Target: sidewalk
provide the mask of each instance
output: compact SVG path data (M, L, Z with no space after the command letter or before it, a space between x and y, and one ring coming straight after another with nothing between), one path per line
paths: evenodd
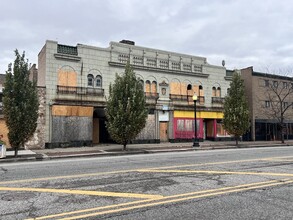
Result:
M136 154L157 153L166 152L178 152L200 150L226 149L233 148L242 148L265 147L293 146L293 140L284 142L286 143L282 145L280 141L274 141L240 142L238 147L235 146L235 141L228 141L224 142L214 141L208 141L200 142L200 147L196 148L192 148L192 142L172 143L167 142L163 143L155 144L129 144L126 151L122 151L122 145L112 144L104 144L96 145L92 147L80 147L47 149L35 150L18 150L19 157L15 158L13 156L15 151L7 151L6 158L1 158L0 163L9 162L27 161L44 160L67 158L84 157L111 156L123 155Z

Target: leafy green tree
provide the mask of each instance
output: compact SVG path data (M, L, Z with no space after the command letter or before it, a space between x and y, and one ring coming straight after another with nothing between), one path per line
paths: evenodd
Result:
M36 84L29 80L29 67L28 62L25 58L25 52L21 56L18 51L19 50L15 50L15 54L16 58L13 65L13 70L12 68L12 64L8 64L8 71L6 71L6 75L5 80L3 94L3 110L6 123L9 131L8 136L9 141L11 145L15 152L15 157L17 157L18 152L19 148L23 146L35 132L37 126L38 110L38 104L39 106Z
M108 131L114 141L123 145L123 150L126 150L126 146L129 141L136 137L141 130L145 127L148 111L146 107L143 86L135 75L133 69L128 61L125 68L125 72L120 76L116 73L116 78L114 84L110 84L109 89L109 96L107 101L106 112L107 121L106 124Z
M245 95L244 88L244 83L239 74L235 73L233 76L229 91L225 98L224 107L224 114L223 125L227 132L235 136L236 146L238 146L238 141L240 136L242 135L249 129L250 125L249 118L250 120L249 114L248 103Z

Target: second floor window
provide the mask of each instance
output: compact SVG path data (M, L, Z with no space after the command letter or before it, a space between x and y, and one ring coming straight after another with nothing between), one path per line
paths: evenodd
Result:
M221 97L221 88L219 86L217 89L216 95L217 97Z
M95 82L96 80L96 82L95 86L98 87L102 87L102 77L101 76L97 76Z
M93 87L94 86L93 83L93 75L89 74L87 77L88 81L87 85L88 83L88 86Z
M150 93L151 91L151 84L149 80L147 80L145 84L145 92Z
M265 107L268 108L270 107L270 101L265 101Z
M216 87L212 87L212 96L215 97L216 97Z

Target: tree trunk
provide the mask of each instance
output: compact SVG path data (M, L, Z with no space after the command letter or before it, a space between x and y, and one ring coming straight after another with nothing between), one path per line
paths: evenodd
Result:
M283 143L285 143L284 140L284 130L283 132L284 129L282 125L281 138L281 143L285 144Z
M17 157L18 155L18 147L15 147L14 150L14 157Z
M124 142L123 147L123 151L127 150L126 149L127 142Z
M238 138L240 137L236 136L235 137L236 143L236 147L238 147Z
M285 128L284 123L284 117L282 113L281 118L281 143L284 143L284 126Z

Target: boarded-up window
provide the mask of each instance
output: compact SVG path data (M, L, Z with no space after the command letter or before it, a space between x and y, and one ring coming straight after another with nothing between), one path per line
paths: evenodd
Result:
M187 95L187 85L185 83L181 83L180 88L180 95Z
M58 71L58 85L61 86L69 86L76 87L77 85L77 74L74 70L67 67L68 68L63 68Z
M203 88L200 84L199 89L199 96L204 96L204 93Z
M157 85L156 81L153 81L151 85L151 91L154 95L155 94L157 93Z
M198 97L199 95L199 86L195 85L193 85L193 88L194 94L195 92Z
M216 88L214 87L212 87L212 96L215 97L216 97Z
M221 88L219 87L218 86L216 96L219 97L221 97Z
M150 93L151 91L151 85L149 80L147 80L145 86L145 92Z
M178 82L171 82L170 85L170 94L177 95L181 95L181 84Z
M192 89L192 85L190 84L188 84L187 87L187 95L189 96L193 96L194 93Z

